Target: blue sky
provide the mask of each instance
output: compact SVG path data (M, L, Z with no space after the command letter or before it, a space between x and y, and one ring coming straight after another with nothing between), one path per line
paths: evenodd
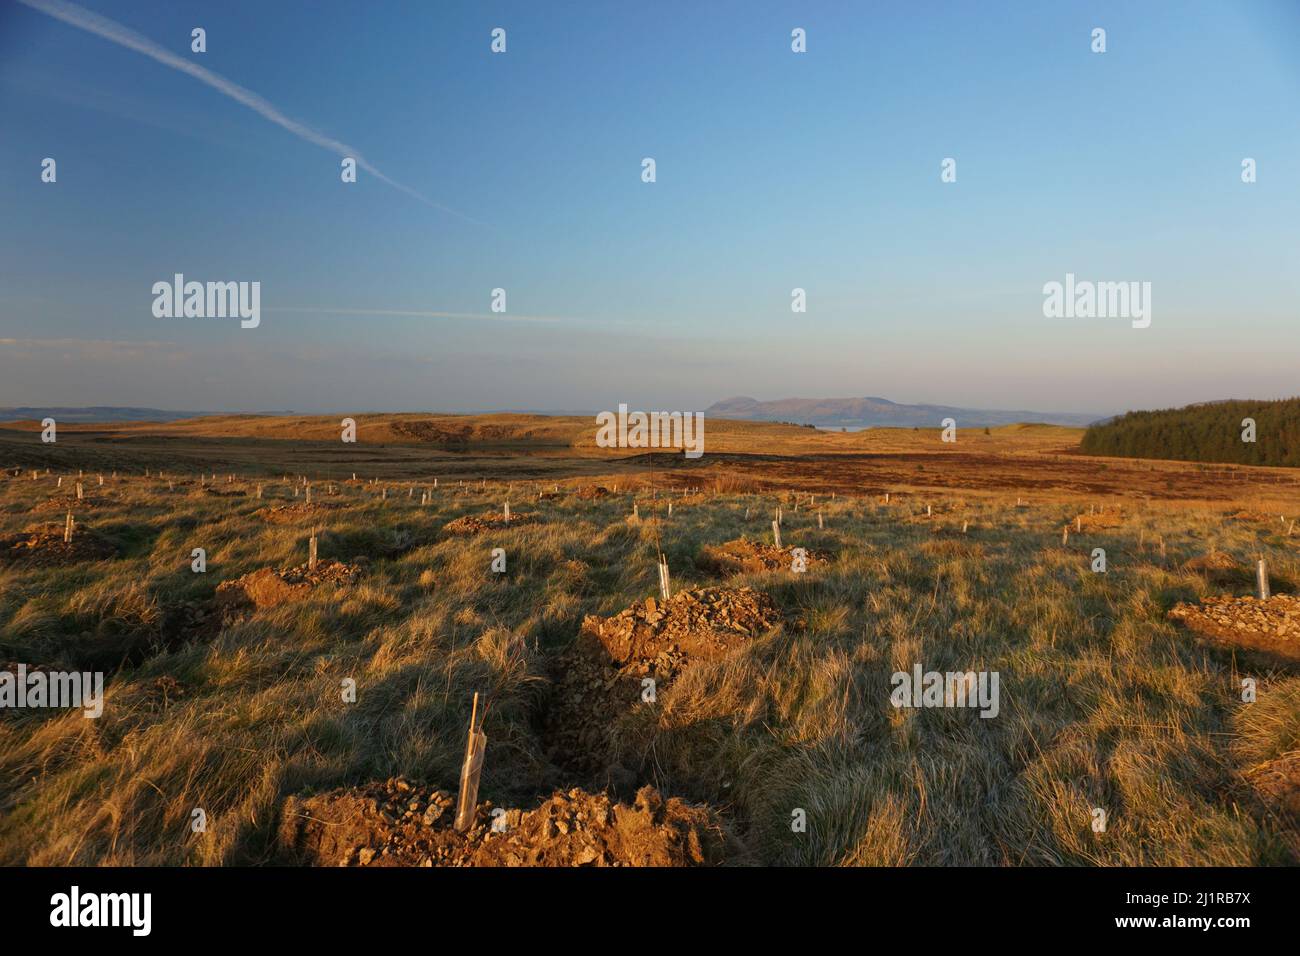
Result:
M898 401L1094 412L1296 393L1300 338L1300 3L611 3L93 2L80 5L261 96L288 117L357 149L372 165L450 213L362 173L355 185L340 182L338 158L188 75L12 0L0 0L0 406L109 404L228 410L403 410L699 408L736 393L758 397L882 395ZM247 331L228 319L155 319L151 286L179 271L191 279L260 281L262 326ZM1084 279L1152 282L1152 326L1138 331L1123 319L1045 319L1042 286L1070 272ZM1242 157L1257 159L1258 183L1240 182ZM505 317L488 309L494 287L508 290ZM190 30L206 28L208 52L190 53ZM40 182L42 158L58 160L58 183ZM507 29L507 53L489 52L492 28ZM792 28L807 29L808 53L790 52ZM792 288L807 289L808 313L790 312ZM957 159L957 183L940 183L940 161ZM1107 29L1107 53L1090 52L1092 28ZM641 159L656 159L657 183L641 182Z

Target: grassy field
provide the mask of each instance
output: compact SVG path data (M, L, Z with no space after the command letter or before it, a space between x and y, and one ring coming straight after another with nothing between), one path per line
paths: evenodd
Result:
M104 717L31 709L0 714L0 864L253 864L280 861L275 833L286 797L402 775L455 791L473 691L490 701L481 799L526 810L559 788L581 787L627 797L645 782L720 813L733 863L888 865L1254 865L1297 861L1296 821L1285 804L1258 791L1251 774L1300 750L1300 677L1291 662L1205 643L1165 617L1176 602L1250 591L1249 567L1266 557L1276 592L1293 592L1300 577L1300 535L1286 533L1299 508L1290 471L1082 458L1073 430L1015 426L941 445L935 432L832 434L781 426L709 422L709 453L698 464L663 455L618 459L583 443L563 420L535 426L512 420L463 451L425 440L366 444L367 420L358 416L360 443L340 449L323 424L297 439L293 423L253 423L223 436L221 423L62 430L57 446L42 446L31 425L0 431L0 462L19 470L0 479L0 536L46 525L59 534L70 509L80 534L112 550L111 558L0 561L0 662L109 671ZM782 621L729 653L691 665L649 705L629 706L612 725L614 750L579 768L551 745L547 717L556 706L556 670L587 614L613 615L658 593L656 557L663 549L674 589L751 586L773 597ZM313 588L280 605L228 618L217 608L217 586L258 570L303 565L314 528L321 554L358 570L354 585ZM998 671L1002 688L997 718L958 708L895 709L889 676L920 663L926 671ZM774 509L783 509L782 542L827 556L801 575L782 568L723 578L696 565L703 548L741 538L770 543ZM443 530L454 518L500 512L504 502L533 519L463 537ZM1211 553L1229 554L1248 572L1227 582L1183 565ZM301 474L310 475L315 512L285 523L265 521L267 508L305 503ZM1242 703L1241 678L1258 680L1258 700ZM191 571L192 549L206 549L207 573ZM1107 573L1090 570L1094 548L1106 549ZM492 548L505 549L507 572L492 573ZM341 700L343 679L356 680L356 703ZM206 811L206 832L192 832L193 809ZM577 491L600 484L612 493L591 499ZM791 831L794 811L806 812L806 832ZM1107 813L1104 833L1092 828L1096 808Z

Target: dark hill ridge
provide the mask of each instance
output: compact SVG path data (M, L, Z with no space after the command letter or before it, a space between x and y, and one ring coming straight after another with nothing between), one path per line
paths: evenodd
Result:
M79 424L92 424L104 422L145 421L152 422L167 422L197 417L208 413L191 411L173 411L150 408L99 406L83 407L0 407L0 421L17 421L40 420L50 416L60 423Z
M1104 416L1098 413L1059 413L1023 410L987 410L928 404L916 405L899 404L880 397L833 399L814 399L792 398L770 401L760 401L747 397L734 397L716 403L704 411L706 416L764 421L781 421L830 428L900 427L939 427L943 418L954 418L959 427L995 426L1023 422L1036 422L1077 427L1087 426Z

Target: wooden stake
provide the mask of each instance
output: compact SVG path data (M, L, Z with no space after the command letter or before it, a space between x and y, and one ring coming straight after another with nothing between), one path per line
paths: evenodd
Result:
M486 746L486 736L482 733L479 711L479 694L475 692L473 698L471 718L465 754L460 777L460 786L454 828L459 832L465 832L472 826L476 808L479 785Z
M774 535L774 539L776 548L780 549L782 546L780 528L780 522L775 519L772 523L772 527Z

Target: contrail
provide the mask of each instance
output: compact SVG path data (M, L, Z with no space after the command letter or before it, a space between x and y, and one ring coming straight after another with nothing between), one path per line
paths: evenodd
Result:
M377 179L429 206L476 225L484 224L432 200L413 189L391 178L363 158L357 150L288 117L262 97L226 78L177 55L123 25L64 0L18 0L24 4L49 16L149 57L160 63L187 74L247 107L301 139L342 156L354 158L358 166Z

